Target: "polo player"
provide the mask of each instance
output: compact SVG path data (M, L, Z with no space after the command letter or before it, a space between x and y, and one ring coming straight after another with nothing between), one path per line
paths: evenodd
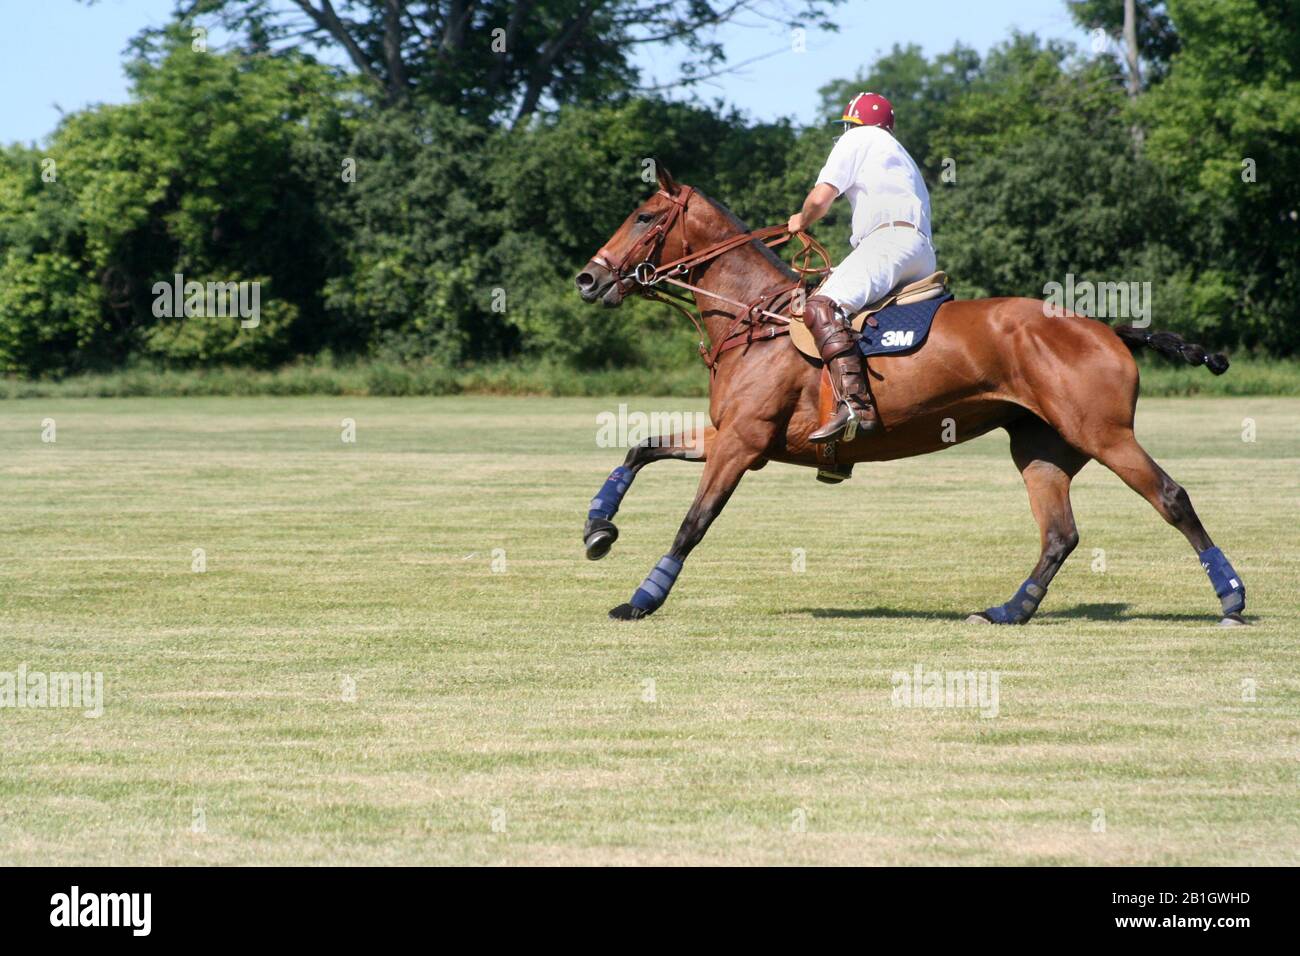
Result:
M847 322L853 314L883 298L901 284L915 281L936 272L936 258L931 239L929 194L915 161L893 135L895 120L893 107L885 97L872 93L858 93L849 103L838 121L844 127L801 210L789 218L788 227L791 232L803 231L826 215L837 196L846 196L852 209L852 251L834 270L831 276L806 303L804 321L812 333L823 361L827 363L840 408L829 422L810 436L811 442L828 442L839 436L856 417L861 431L877 431L879 422L866 381L856 335Z

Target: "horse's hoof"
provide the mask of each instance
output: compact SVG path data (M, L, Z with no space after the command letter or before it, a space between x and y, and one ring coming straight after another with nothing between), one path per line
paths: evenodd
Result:
M1223 617L1219 624L1220 627L1230 627L1249 626L1249 623L1239 614L1234 613Z
M982 613L977 613L969 615L965 620L965 623L970 624L993 624L994 622L986 615Z
M592 519L584 539L586 550L586 557L591 561L599 560L608 554L619 535L619 531L613 523L600 519Z
M608 615L610 619L617 620L638 620L647 617L649 612L628 603L624 603L611 610Z

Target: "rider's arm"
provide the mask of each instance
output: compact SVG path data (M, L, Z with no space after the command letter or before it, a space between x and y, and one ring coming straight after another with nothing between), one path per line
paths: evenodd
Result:
M829 183L820 182L810 191L806 198L801 211L790 217L787 227L791 233L805 230L824 217L839 194L837 188Z

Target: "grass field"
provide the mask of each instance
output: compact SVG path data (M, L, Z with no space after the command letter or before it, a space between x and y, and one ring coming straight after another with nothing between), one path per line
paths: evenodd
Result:
M667 461L642 471L618 518L623 536L606 561L586 562L579 539L588 501L623 451L595 447L595 416L614 400L303 398L81 400L49 397L1 404L0 672L103 672L103 716L67 709L0 709L0 864L489 863L1295 864L1300 861L1300 546L1300 398L1149 399L1140 405L1139 438L1189 490L1203 520L1248 583L1250 628L1216 628L1218 603L1189 546L1143 501L1094 463L1074 483L1082 543L1027 628L964 625L965 614L1008 599L1037 559L1037 532L1002 432L932 457L859 468L851 483L825 488L807 471L776 465L747 477L655 618L630 625L605 620L668 547L696 486L699 465ZM998 712L894 706L892 674L922 669L997 674ZM633 409L693 410L700 401L632 400ZM356 420L356 443L341 441L342 420ZM42 420L53 419L56 442L42 442ZM1256 441L1242 441L1244 418L1254 419Z

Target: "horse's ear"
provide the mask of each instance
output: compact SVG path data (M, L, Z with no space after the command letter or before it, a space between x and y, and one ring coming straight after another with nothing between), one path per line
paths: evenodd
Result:
M680 187L667 168L661 161L656 158L651 158L656 171L658 183L661 189L671 195L675 195Z

